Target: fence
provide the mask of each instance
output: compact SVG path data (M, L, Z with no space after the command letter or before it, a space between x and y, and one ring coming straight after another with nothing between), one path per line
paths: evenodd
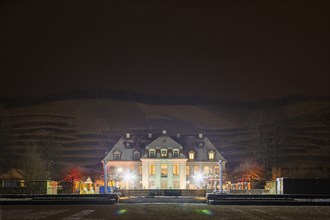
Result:
M247 190L249 189L245 189L243 190L230 190L229 194L233 194L246 195L256 195L271 194L270 191L271 190L265 189L253 189Z
M29 195L36 194L56 194L57 192L57 182L53 181L2 181L0 189L0 194L25 194Z

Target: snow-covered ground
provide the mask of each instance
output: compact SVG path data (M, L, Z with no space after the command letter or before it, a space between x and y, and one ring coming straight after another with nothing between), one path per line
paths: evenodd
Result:
M203 204L118 204L114 205L84 205L74 206L70 205L38 206L4 206L0 207L0 212L1 220L36 219L34 220L45 219L85 220L128 219L155 219L159 220L166 219L174 219L172 220L183 219L187 220L196 219L232 219L237 220L241 219L266 220L287 220L291 219L308 220L326 220L330 219L330 207L324 206L291 206L287 207L283 206L210 206Z

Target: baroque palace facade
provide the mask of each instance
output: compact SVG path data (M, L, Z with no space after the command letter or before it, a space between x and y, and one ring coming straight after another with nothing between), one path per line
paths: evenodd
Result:
M179 133L173 137L169 136L165 130L158 136L154 137L151 133L147 134L142 138L133 136L129 133L119 139L102 161L104 172L104 181L109 186L124 189L219 189L219 186L222 181L222 173L225 168L225 163L227 162L218 150L207 137L202 134L181 136Z

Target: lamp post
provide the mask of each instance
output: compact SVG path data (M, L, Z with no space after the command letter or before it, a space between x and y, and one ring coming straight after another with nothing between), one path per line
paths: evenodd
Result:
M222 160L219 160L219 193L222 193Z
M107 181L107 161L105 160L103 164L104 174L104 192L106 195L107 191L107 184L108 186Z

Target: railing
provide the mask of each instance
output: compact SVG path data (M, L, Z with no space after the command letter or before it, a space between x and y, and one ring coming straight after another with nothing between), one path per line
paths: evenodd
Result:
M0 189L0 194L46 194L48 186L47 185L47 181L13 181L7 186L1 186ZM8 181L7 185L9 183Z
M270 194L270 191L265 189L253 189L247 190L249 189L245 189L243 190L230 190L230 194L246 195L259 195Z
M119 193L123 197L129 197L133 196L138 197L145 197L164 196L181 196L186 197L184 196L191 197L205 197L207 192L208 193L212 191L210 190L198 190L178 189L148 189L150 190L144 189L131 189L127 190L115 190L115 193Z

